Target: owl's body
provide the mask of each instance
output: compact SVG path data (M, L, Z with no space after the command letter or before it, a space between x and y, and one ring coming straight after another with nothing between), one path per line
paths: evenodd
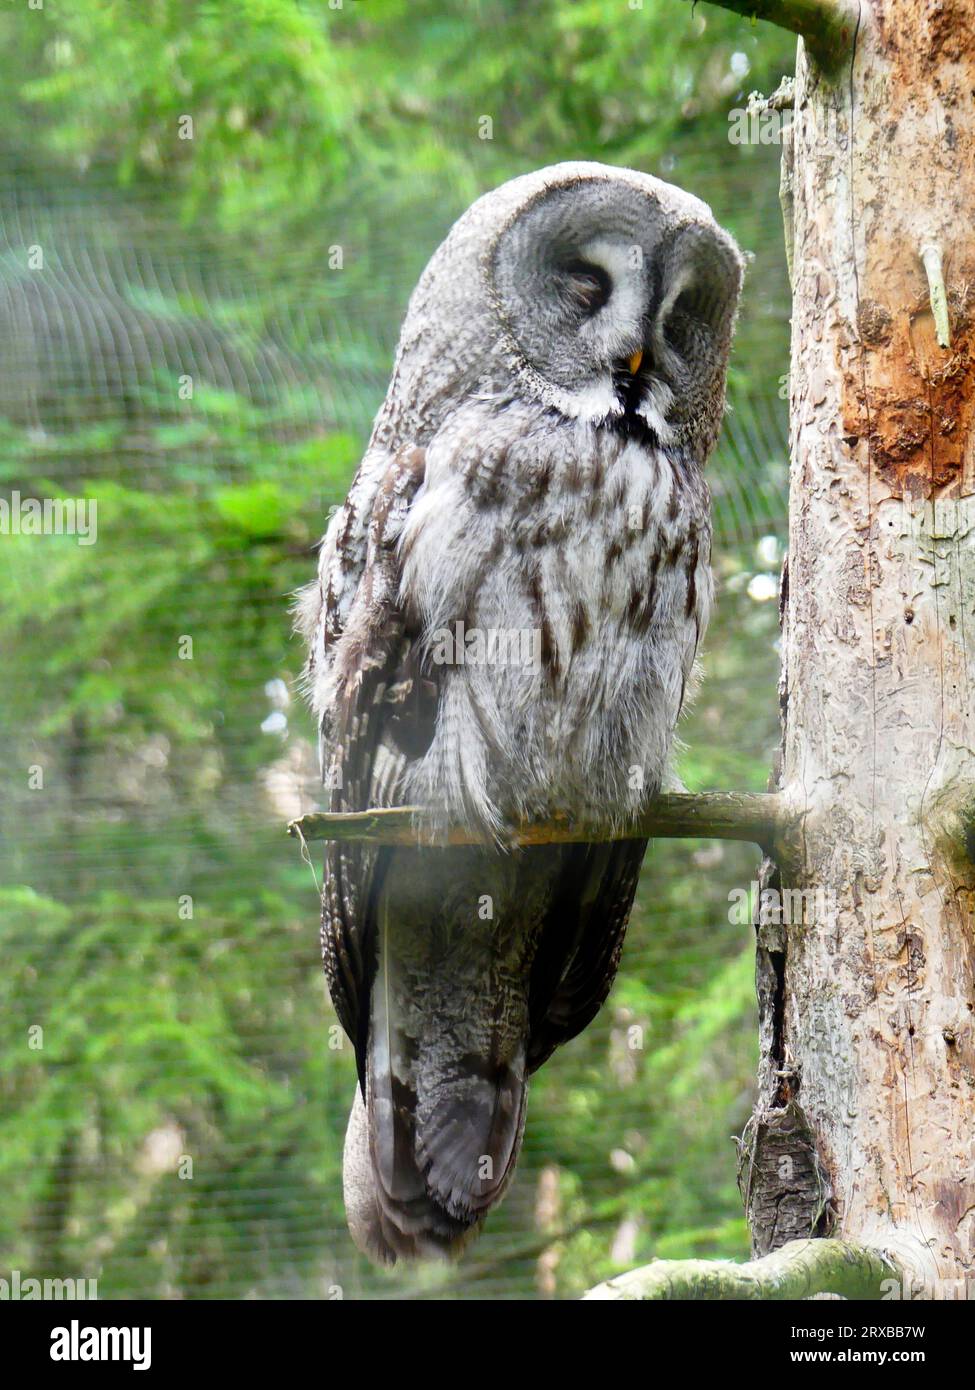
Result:
M527 1075L592 1018L611 985L645 846L635 840L505 850L489 842L512 820L555 815L618 828L658 790L710 602L710 519L703 465L720 425L727 355L741 272L739 253L699 201L648 176L592 165L563 165L515 180L475 203L436 253L411 299L389 391L349 497L323 542L318 580L303 600L302 625L310 641L309 686L321 722L323 767L333 810L414 804L431 830L462 823L485 833L485 848L405 849L332 844L326 854L322 944L333 1001L358 1053L360 1084L346 1142L345 1185L350 1227L359 1246L381 1259L458 1250L508 1184L520 1144Z

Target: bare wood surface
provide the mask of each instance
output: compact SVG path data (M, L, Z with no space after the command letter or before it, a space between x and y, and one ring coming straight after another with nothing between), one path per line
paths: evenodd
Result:
M518 824L502 836L505 843L513 847L554 843L601 842L625 838L715 838L768 844L775 840L787 821L784 798L780 794L727 792L663 793L655 799L645 813L627 825L594 825L560 818L542 822ZM354 813L310 813L288 824L289 833L305 840L342 840L406 846L424 844L461 846L492 842L461 827L449 827L433 836L425 828L417 807L374 808Z

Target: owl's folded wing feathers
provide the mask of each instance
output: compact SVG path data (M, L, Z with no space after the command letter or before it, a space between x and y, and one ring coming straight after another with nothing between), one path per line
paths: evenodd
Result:
M422 449L408 446L391 455L381 450L366 454L344 504L332 520L322 545L318 579L299 599L298 624L311 648L304 678L319 722L322 775L329 792L328 809L336 813L395 804L409 759L421 756L433 735L437 704L436 682L418 668L419 648L409 616L401 609L398 543L408 511L423 481L425 456ZM374 971L373 926L376 914L370 910L383 878L388 852L371 846L330 842L326 847L322 911L322 945L327 980L339 1020L355 1044L361 1075L364 1065L369 992Z
M565 846L563 866L532 969L529 1006L530 1032L527 1059L528 1071L536 1071L559 1046L577 1036L597 1014L614 981L647 841L632 839L613 842ZM555 848L539 849L533 852L553 854Z

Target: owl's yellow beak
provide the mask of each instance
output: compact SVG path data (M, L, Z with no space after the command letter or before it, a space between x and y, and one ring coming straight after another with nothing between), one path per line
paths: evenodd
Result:
M628 360L628 365L631 375L635 375L639 369L643 358L643 351L639 348Z

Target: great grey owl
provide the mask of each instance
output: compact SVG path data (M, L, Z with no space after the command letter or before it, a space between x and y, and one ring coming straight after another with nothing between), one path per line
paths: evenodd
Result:
M567 163L514 179L472 204L432 257L409 303L389 388L348 497L323 537L318 578L300 597L299 624L310 645L306 681L320 726L323 773L332 811L412 804L432 835L453 824L483 834L483 847L404 848L333 842L326 851L322 927L324 961L332 1001L357 1054L359 1081L345 1143L344 1186L349 1228L358 1247L379 1261L459 1251L511 1180L522 1137L528 1076L595 1016L613 981L646 842L637 839L505 848L505 827L521 818L564 817L617 830L658 791L711 600L709 496L702 471L721 424L728 353L742 275L742 256L701 201L648 175L591 163Z

